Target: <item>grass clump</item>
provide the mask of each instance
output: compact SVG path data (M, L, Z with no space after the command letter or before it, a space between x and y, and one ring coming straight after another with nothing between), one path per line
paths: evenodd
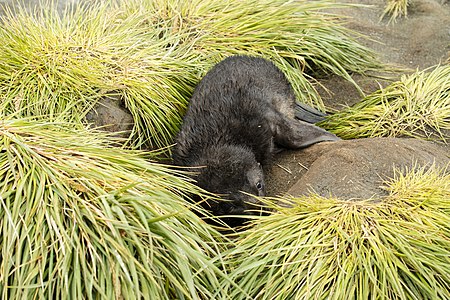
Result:
M200 79L215 63L232 54L242 54L262 56L272 60L287 74L300 101L324 108L319 96L307 78L318 72L338 74L352 81L349 72L363 73L381 67L373 52L357 43L349 30L342 26L342 20L337 16L324 13L326 9L339 6L331 1L260 1L252 0L224 2L215 0L201 1L161 0L119 0L105 3L93 2L88 5L77 5L61 14L48 7L43 11L18 10L3 17L0 28L0 101L6 103L7 113L20 112L22 116L44 116L82 124L86 114L101 98L111 94L118 95L134 117L135 123L132 139L135 146L146 144L159 148L170 144L193 89Z
M230 275L242 289L228 289L232 299L450 299L450 213L450 175L443 169L432 168L427 171L421 170L400 176L387 185L391 195L378 203L345 201L314 196L295 198L284 198L283 202L293 207L273 206L277 210L268 217L255 221L252 227L240 234L238 245L230 255L230 261L233 268Z
M79 299L83 298L122 299L214 299L220 282L227 276L221 267L221 239L216 231L199 219L186 204L186 194L202 192L187 181L184 176L166 166L150 162L141 152L110 147L110 141L102 133L75 129L68 123L50 124L21 119L3 119L0 123L0 293L8 299Z
M407 16L408 5L410 4L410 0L387 0L383 13L380 19L384 18L386 15L390 15L389 23L394 22L396 21L398 17Z
M349 139L369 137L386 137L409 136L420 138L437 139L446 142L449 138L448 133L450 129L450 65L437 66L433 71L418 71L410 75L403 75L400 80L367 96L360 102L330 116L322 125L325 128L345 139Z
M403 172L396 171L394 178L388 183L387 188L391 195L392 201L401 201L408 205L413 209L419 209L425 206L425 209L430 208L444 213L450 216L450 164L445 170L438 171L432 168L428 170L425 168L419 168L415 167L415 171Z
M168 40L158 42L154 32L142 26L143 15L121 17L121 10L111 8L108 4L93 3L85 6L77 5L61 14L53 7L31 12L19 9L4 16L0 30L0 37L4 42L0 47L0 98L5 114L19 113L21 116L38 118L42 116L47 121L67 121L81 126L87 113L92 109L99 100L110 95L114 95L123 100L137 122L133 132L136 145L141 145L152 138L154 146L164 146L170 144L169 139L175 129L174 120L180 119L180 111L186 104L186 90L190 91L189 82L195 81L197 77L186 70L192 70L193 66L189 66L189 61L175 58L178 52L165 50Z

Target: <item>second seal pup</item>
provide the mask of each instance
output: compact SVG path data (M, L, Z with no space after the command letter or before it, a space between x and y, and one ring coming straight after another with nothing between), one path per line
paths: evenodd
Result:
M204 77L197 86L191 98L179 132L175 140L176 144L173 150L174 165L196 167L194 178L198 186L210 192L223 196L224 201L211 201L202 204L216 216L224 216L223 220L232 226L238 225L243 220L224 217L233 215L253 214L256 207L255 199L250 195L265 196L265 189L263 169L269 162L275 146L293 149L303 148L318 142L340 140L336 136L314 125L294 118L317 121L321 119L320 113L305 106L299 107L307 110L296 110L296 99L291 86L284 74L270 61L260 58L245 56L232 56L215 65Z

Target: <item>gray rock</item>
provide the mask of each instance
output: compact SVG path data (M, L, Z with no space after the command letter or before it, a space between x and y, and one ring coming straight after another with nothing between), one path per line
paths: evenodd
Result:
M427 141L403 138L373 138L324 143L314 145L302 151L295 152L295 161L288 161L285 165L278 163L273 167L275 173L280 173L280 169L289 170L291 178L295 172L294 167L301 171L297 174L296 183L293 179L290 186L285 186L287 193L294 196L305 195L313 192L326 197L331 195L343 199L367 199L372 197L376 199L388 194L383 188L384 182L394 176L394 169L404 170L416 166L429 166L433 164L444 167L450 164L450 154L448 146L442 145ZM301 163L303 167L295 167L295 163Z
M108 96L103 98L96 104L92 110L87 113L86 120L92 127L97 128L113 133L115 137L127 139L130 135L134 125L134 121L132 116L128 109L123 105L123 101L117 96Z

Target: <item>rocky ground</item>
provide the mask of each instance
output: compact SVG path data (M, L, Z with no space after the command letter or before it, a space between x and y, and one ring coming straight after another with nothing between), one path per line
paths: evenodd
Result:
M441 144L404 138L383 138L381 139L366 139L318 144L299 151L286 151L276 156L273 166L268 175L267 181L268 195L273 196L288 193L294 195L306 194L313 191L325 196L332 195L345 199L378 199L386 194L382 183L393 176L395 169L412 168L415 164L418 166L436 164L442 166L448 165L450 160L450 146ZM408 18L399 18L396 23L389 23L388 17L380 21L384 6L384 1L376 0L352 1L348 0L349 3L367 4L369 6L340 9L337 13L349 16L348 27L368 37L359 39L362 43L378 52L382 61L403 69L405 73L434 66L444 62L449 58L450 44L450 1L420 0L412 0L408 10ZM361 100L362 97L352 84L335 76L319 80L330 92L319 89L328 106L338 109L345 105L350 105ZM387 82L368 77L356 76L354 77L365 93L371 93Z

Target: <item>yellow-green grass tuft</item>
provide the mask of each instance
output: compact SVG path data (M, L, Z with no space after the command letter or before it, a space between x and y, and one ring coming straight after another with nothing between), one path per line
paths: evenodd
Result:
M272 60L286 73L301 101L323 109L324 105L309 80L315 72L337 74L351 80L349 73L363 73L381 67L373 52L357 43L353 37L353 33L344 27L341 18L322 11L340 5L329 1L258 1L254 0L234 1L130 0L104 2L91 2L87 5L78 5L62 14L48 7L43 11L18 10L3 17L0 28L0 99L7 114L20 110L22 116L44 116L81 124L87 112L105 95L114 94L122 98L136 121L131 139L136 147L145 144L159 148L171 143L193 89L200 79L215 63L232 54L242 54L262 56Z
M396 22L397 18L402 16L406 17L407 15L408 5L410 4L410 0L387 0L383 13L380 19L384 18L385 16L390 15L389 23L394 22Z
M396 171L394 178L388 182L386 189L390 194L391 201L400 201L408 205L413 209L419 209L423 207L441 211L450 216L450 163L445 170L440 171L434 168L429 169L414 167L414 171L404 172Z
M226 277L222 264L221 253L223 240L218 233L197 216L186 200L190 193L202 194L198 188L189 183L183 174L148 160L151 156L135 151L110 147L111 139L98 132L75 129L68 123L51 124L21 119L5 119L0 121L0 292L5 299L185 299L213 299L221 281Z
M433 71L418 71L410 75L403 75L400 80L367 96L360 102L332 115L320 125L345 139L349 139L369 137L387 137L410 136L420 138L438 139L445 142L449 139L450 121L450 65L437 66Z
M112 8L107 4L92 4L88 6L77 6L61 15L52 7L39 11L31 12L19 9L6 15L3 19L0 29L0 37L3 42L0 46L0 99L4 114L19 112L22 116L38 118L42 115L45 121L56 120L64 120L81 125L87 112L104 96L112 94L117 95L124 100L136 120L136 126L133 134L138 145L152 137L158 146L170 144L169 137L175 129L174 120L180 119L180 111L186 104L186 90L190 91L189 82L195 81L197 77L189 71L194 68L187 59L183 60L173 51L165 50L168 40L158 42L155 31L149 29L142 25L145 21L142 15L122 17L122 10Z
M427 171L421 170L401 175L388 184L389 196L377 203L370 201L354 202L316 196L283 199L290 207L273 206L276 210L270 216L254 221L253 226L241 233L237 245L228 258L233 269L229 273L241 289L224 284L224 289L228 290L231 299L435 299L450 299L450 174L444 169L431 168Z

